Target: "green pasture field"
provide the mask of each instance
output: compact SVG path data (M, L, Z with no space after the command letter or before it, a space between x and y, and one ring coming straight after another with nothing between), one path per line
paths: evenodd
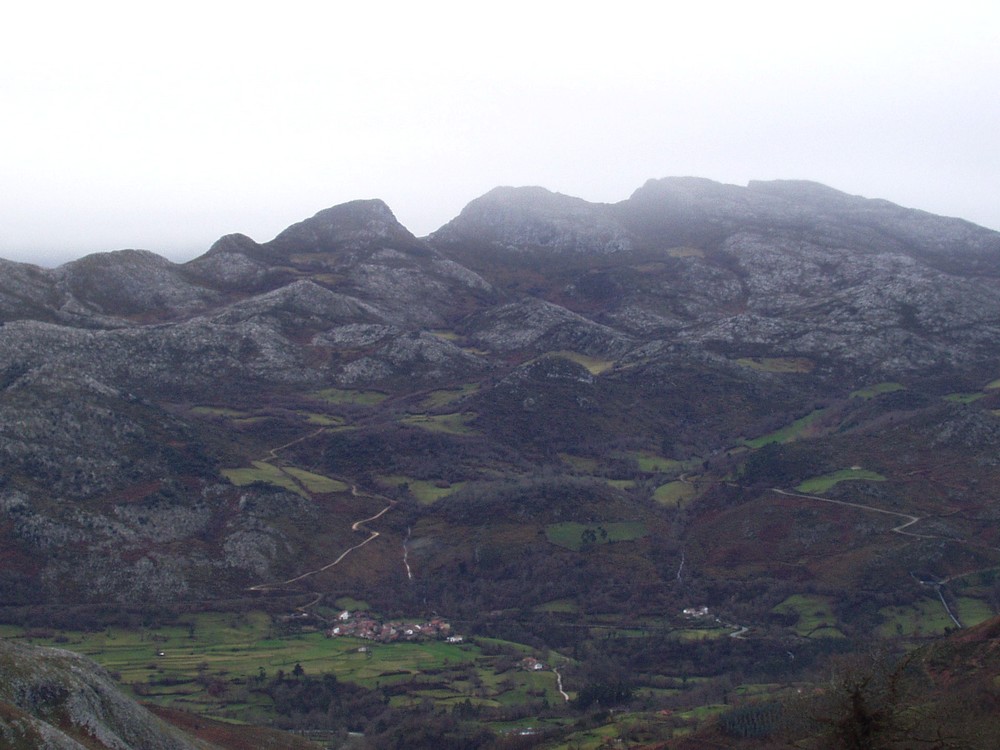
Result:
M789 688L781 683L744 683L734 688L734 692L739 695L748 696L773 695Z
M565 350L548 352L545 356L563 357L583 366L593 375L599 375L611 369L615 361L602 359L576 352Z
M982 392L969 392L965 393L955 393L949 394L943 397L945 401L963 404L970 404L986 396L986 394Z
M794 628L798 635L811 638L830 637L841 638L845 636L836 628L837 620L830 597L807 594L795 594L787 598L771 610L776 614L795 614L797 618Z
M714 705L675 713L666 718L650 712L611 712L605 722L599 726L577 730L561 738L553 744L546 743L544 747L550 750L603 750L607 748L654 747L664 747L662 740L672 737L676 738L689 734L689 726L675 726L678 719L691 725L699 723L731 708L727 706Z
M262 673L270 679L280 671L288 675L300 664L307 675L335 674L338 679L373 689L386 684L411 683L418 695L397 696L402 703L427 697L439 702L481 698L502 706L531 701L530 692L540 691L551 704L563 703L552 671L532 672L511 669L499 675L493 667L498 657L485 656L477 645L432 641L383 644L351 638L328 638L320 632L281 634L267 614L256 612L247 614L207 613L193 615L184 623L156 628L133 630L110 628L96 632L64 631L27 634L23 628L7 626L1 631L5 637L20 638L39 645L55 646L87 655L112 672L122 684L139 687L133 692L154 703L237 720L249 710L261 710L261 697L240 688ZM221 696L208 693L206 677L227 685ZM467 680L471 668L485 689L476 695ZM532 653L526 646L493 640L496 645ZM427 691L419 690L422 681L427 681Z
M889 393L906 389L901 383L895 382L884 382L853 391L849 394L851 398L859 398L867 400L886 393Z
M426 480L421 480L402 475L387 475L376 477L380 484L392 487L397 487L405 483L413 495L422 504L429 505L451 494L464 486L466 482L457 482L441 488L434 482Z
M308 492L317 494L328 493L346 492L349 488L346 483L318 474L294 467L286 467L282 470L301 482Z
M603 748L614 747L620 742L619 737L625 730L624 726L620 724L622 717L617 717L606 724L593 728L574 732L567 736L562 743L555 746L556 750L599 750Z
M387 398L386 394L378 391L366 390L355 390L332 388L317 391L316 395L320 398L330 403L337 404L345 404L363 406L374 406L382 402Z
M993 390L1000 389L1000 379L992 381L984 386L982 390Z
M967 596L961 596L957 598L956 615L965 627L971 627L993 617L995 613L990 605L985 600Z
M676 507L686 500L694 497L697 493L696 488L690 483L679 481L674 481L657 487L653 494L653 499L658 503L665 506Z
M773 373L807 373L812 371L816 365L810 360L803 358L763 358L752 357L748 358L740 358L735 361L738 365L759 371Z
M520 653L528 657L534 653L531 647L523 644L502 640L502 639L486 637L476 637L477 644L492 646L501 646Z
M674 714L679 718L691 721L702 721L708 718L724 713L732 707L725 704L707 704L685 711Z
M457 412L453 413L436 415L426 414L409 415L400 420L402 424L418 427L429 431L460 435L476 434L476 431L467 424L478 416L471 412Z
M478 384L470 383L457 388L431 391L420 403L421 408L429 410L433 410L452 403L477 392L479 388Z
M825 492L840 482L860 480L882 482L887 478L873 471L861 469L844 469L835 472L806 480L795 487L797 491L816 494Z
M545 529L547 539L551 543L577 552L584 546L583 537L584 533L588 531L594 532L595 536L594 544L604 544L623 541L631 541L645 536L649 533L644 523L640 521L628 521L624 522L611 522L599 524L583 524L576 522L566 522L551 524ZM606 535L601 534L602 528Z
M954 625L937 596L923 598L911 605L886 607L879 610L885 622L878 627L877 632L881 637L941 635Z
M756 438L744 440L745 445L751 448L759 448L772 443L786 443L797 439L805 434L810 426L828 411L824 408L816 410L780 429Z
M651 451L616 451L611 455L615 458L633 459L642 473L677 473L700 463L695 460L680 461L663 457Z
M343 492L348 491L348 485L340 481L295 467L278 467L263 461L254 461L252 468L234 468L222 469L221 473L237 486L242 486L257 482L265 482L304 496L306 492L317 494Z
M356 611L369 611L371 608L368 602L363 600L359 600L349 596L345 596L335 600L335 604L337 608L353 612Z
M280 487L304 496L304 492L292 478L278 467L263 461L254 461L252 468L232 468L222 469L221 472L228 480L239 487L257 482L263 482Z
M345 424L345 420L341 417L312 412L299 411L298 414L306 419L307 423L320 426L339 426Z
M497 733L503 735L515 735L523 731L530 732L561 728L570 722L565 718L544 718L528 717L520 720L491 722L490 726ZM562 744L555 747L566 747Z
M222 407L196 406L191 409L192 414L207 416L220 416L230 418L244 418L250 416L249 412L242 411L234 409Z
M699 462L693 460L683 461L665 458L655 453L640 451L635 454L640 470L646 473L668 473L679 472Z

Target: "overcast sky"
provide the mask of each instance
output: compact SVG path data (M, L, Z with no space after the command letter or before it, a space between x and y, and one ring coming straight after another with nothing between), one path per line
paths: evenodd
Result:
M538 185L593 201L622 201L649 178L689 174L742 185L751 179L812 179L846 191L1000 228L1000 2L699 2L444 2L136 2L34 0L5 9L0 32L0 257L49 265L90 252L139 246L180 261L195 257L226 233L241 232L261 241L326 207L357 198L382 197L409 230L424 236L455 216L466 203L497 185Z

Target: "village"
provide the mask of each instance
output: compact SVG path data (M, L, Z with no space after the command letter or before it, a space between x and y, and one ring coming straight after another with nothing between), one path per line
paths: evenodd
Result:
M400 621L396 622L381 622L367 613L352 613L345 610L338 616L336 625L327 631L327 637L354 637L386 643L400 641L445 640L450 643L463 643L464 637L451 633L451 625L442 618L436 617L427 622L419 624Z

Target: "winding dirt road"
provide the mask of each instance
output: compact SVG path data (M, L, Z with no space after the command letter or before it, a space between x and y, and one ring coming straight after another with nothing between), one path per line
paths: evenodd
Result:
M922 539L949 539L938 535L919 534L904 530L928 517L926 516L920 517L867 505L783 490L778 488L771 488L771 491L782 495L852 507L867 511L874 512L906 519L904 523L892 528L892 532L906 536ZM979 571L973 571L953 576L933 584L921 581L924 585L933 585L947 615L958 628L963 628L963 624L952 611L943 595L942 586L951 581ZM962 539L951 539L956 542L965 543ZM986 568L990 570L996 568Z
M557 679L557 687L558 691L562 696L566 702L570 701L570 697L563 687L563 683L562 676L558 669L553 666L552 670L555 675Z
M857 508L862 510L884 514L906 519L904 523L892 528L891 531L903 535L923 539L934 539L945 538L935 535L924 535L904 530L922 520L927 516L920 517L867 505L806 494L787 491L777 488L771 488L772 492L786 496L806 499Z
M363 524L375 520L383 515L395 506L396 501L389 500L390 504L374 515L354 522L351 526L351 531L365 531L370 534L364 541L345 550L333 561L319 568L308 571L285 581L255 585L248 588L247 591L264 591L278 589L325 571L337 565L352 552L363 547L380 536L380 532L366 528ZM352 485L352 494L356 493L356 487Z
M330 477L350 486L350 492L353 497L365 497L384 501L388 504L378 512L373 515L353 522L350 527L353 532L367 532L369 536L359 543L346 549L330 562L318 568L304 572L287 580L269 583L261 583L248 587L246 591L265 592L282 590L299 582L328 570L341 563L348 555L372 542L380 536L380 532L368 528L365 524L376 520L394 508L398 501L373 493L359 491L357 485L347 481L342 477ZM315 431L277 447L270 449L263 460L268 461L277 461L281 451L325 432L326 428L321 428ZM291 479L303 492L312 497L313 493L296 477L279 466L274 467ZM315 599L306 604L295 609L305 613L322 601L324 593L314 591ZM407 548L404 540L403 551L403 561L409 581L414 579L407 558Z

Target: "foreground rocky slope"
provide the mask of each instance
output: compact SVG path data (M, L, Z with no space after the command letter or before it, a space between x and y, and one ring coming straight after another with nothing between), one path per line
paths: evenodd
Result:
M36 750L211 750L212 746L195 740L174 729L123 695L110 676L93 662L70 652L29 646L0 639L0 745L11 750L22 748Z

